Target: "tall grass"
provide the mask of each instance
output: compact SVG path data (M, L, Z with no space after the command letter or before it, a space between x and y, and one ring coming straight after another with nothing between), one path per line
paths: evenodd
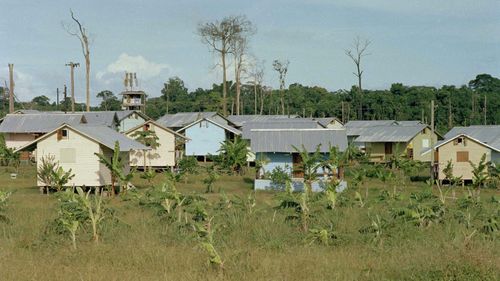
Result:
M327 203L318 199L310 204L310 228L324 228L335 233L335 238L327 245L311 241L308 233L304 233L299 223L287 219L288 211L275 208L279 200L273 192L256 192L254 208L248 212L249 204L244 204L251 192L251 182L243 176L222 176L215 185L213 194L206 194L202 181L205 175L190 177L187 183L178 183L177 188L182 194L196 194L207 199L204 206L213 219L214 228L213 243L224 262L224 269L222 273L212 269L207 263L207 255L198 245L194 231L167 220L149 207L139 204L137 200L124 200L118 197L110 201L109 207L113 209L115 219L105 225L98 244L92 243L92 231L84 229L78 234L78 250L72 250L70 237L52 232L51 224L57 217L57 201L55 196L41 196L35 186L34 168L22 166L17 180L10 180L5 172L0 172L0 189L14 191L5 213L11 222L0 224L0 280L7 280L500 280L500 247L498 233L489 235L478 232L467 241L466 237L472 231L455 216L460 212L472 212L474 226L479 225L485 218L500 211L498 203L491 200L491 196L498 196L498 190L484 190L479 205L451 200L446 201L446 212L442 220L423 227L416 226L406 217L393 217L391 209L404 208L416 200L410 194L421 194L426 184L410 183L401 193L400 200L378 198L382 191L393 192L393 188L378 180L367 179L364 184L370 188L369 197L362 208L355 202L353 190L340 194L335 209L327 209ZM360 231L371 227L378 216L384 225L378 238L374 231ZM136 179L134 183L140 187L139 197L147 191L147 181ZM154 184L162 183L162 176L157 176ZM457 195L461 197L464 192L458 188ZM221 192L227 194L226 204ZM428 203L438 198L424 200Z

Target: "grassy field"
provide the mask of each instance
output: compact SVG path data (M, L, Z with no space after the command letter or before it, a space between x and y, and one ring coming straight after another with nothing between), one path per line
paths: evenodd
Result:
M201 175L190 177L187 183L179 182L176 188L184 194L200 195L208 200L202 204L213 219L214 245L224 262L223 270L213 269L208 263L208 254L201 248L193 231L158 214L156 209L139 204L140 200L118 197L109 200L107 204L114 212L114 219L103 224L101 242L97 244L91 241L91 234L86 227L77 236L78 250L73 250L68 235L55 233L51 228L58 215L58 202L55 195L41 195L35 185L35 169L30 166L22 166L18 178L11 180L5 167L0 167L0 190L14 191L5 212L9 222L0 222L0 280L500 280L500 242L498 232L483 231L488 218L499 219L499 190L483 190L479 202L464 199L465 189L457 189L455 194L458 199L447 199L438 218L431 217L419 227L415 221L397 217L395 210L413 204L425 206L436 205L438 192L433 189L434 196L425 193L426 184L410 182L405 188L399 183L385 183L371 178L362 183L368 187L368 198L363 198L363 205L355 198L354 191L350 190L341 195L336 208L328 210L319 195L310 205L309 229L325 229L330 233L327 245L316 241L314 234L302 231L298 223L287 219L294 211L278 209L279 195L271 192L257 192L255 196L255 208L245 204L247 196L252 193L252 176L223 176L215 183L215 193L206 194ZM139 196L144 196L149 189L146 180L135 179L134 184L139 187ZM395 184L398 190L400 199L390 199ZM155 178L155 184L162 184L162 175ZM224 193L233 201L222 200ZM363 185L359 192L364 196L366 191Z

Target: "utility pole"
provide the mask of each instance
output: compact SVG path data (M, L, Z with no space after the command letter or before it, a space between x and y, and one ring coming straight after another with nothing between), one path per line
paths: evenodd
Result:
M56 88L56 110L59 110L59 88Z
M166 96L166 114L169 114L169 91L168 87L169 89L169 84L165 84L166 92L165 90Z
M64 91L63 93L64 99L63 103L64 107L64 113L67 113L67 106L66 102L67 98L67 88L65 84L64 87Z
M79 66L79 63L76 63L70 62L65 65L70 67L71 91L71 109L73 114L75 111L75 106L74 87L74 68Z
M8 64L9 70L9 77L10 81L9 92L9 113L13 113L14 111L14 89L15 85L14 81L13 72L14 64Z
M448 127L450 130L453 126L452 110L451 99L451 93L449 97L448 115Z
M345 124L345 110L344 101L342 101L341 104L342 115L341 120L342 118L342 124Z
M431 183L433 186L434 182L434 171L435 165L434 160L435 156L434 154L435 152L434 147L433 138L435 134L434 123L434 108L435 110L434 104L434 100L431 100L431 137L430 141L431 149Z

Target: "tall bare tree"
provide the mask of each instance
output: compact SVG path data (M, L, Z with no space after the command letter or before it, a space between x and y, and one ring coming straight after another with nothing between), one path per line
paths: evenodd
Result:
M356 67L356 72L352 73L358 78L358 88L359 102L358 115L358 119L363 119L363 111L362 106L363 108L362 97L363 93L362 86L362 79L363 71L361 67L362 58L368 55L367 50L372 41L368 41L370 40L360 38L358 35L354 40L351 48L345 50L345 54L353 61Z
M236 115L240 115L240 107L241 85L241 77L243 73L247 71L248 66L246 61L246 57L248 49L248 37L243 37L239 36L239 37L232 41L231 47L234 59L235 75L236 100Z
M264 62L260 62L256 60L252 63L251 69L248 74L249 74L249 78L253 79L248 83L252 85L253 85L254 91L254 114L257 115L258 113L258 101L259 93L258 94L259 90L261 94L260 97L261 101L260 114L262 114L263 108L263 98L262 91L263 93L262 84L264 76Z
M274 60L273 64L273 68L277 71L279 75L280 89L281 114L285 115L285 110L284 93L285 87L286 75L288 70L289 62L288 60Z
M70 8L71 17L76 26L68 23L63 22L63 26L69 34L78 38L81 44L81 48L85 59L86 75L86 111L90 111L90 63L89 34L86 28L82 24L74 15L73 11Z
M209 46L213 52L220 54L222 71L223 73L223 114L227 116L227 73L226 75L227 66L226 57L233 52L232 47L233 41L241 38L245 38L247 33L251 32L253 30L252 23L244 16L228 16L219 21L209 22L203 23L199 25L197 31L201 38L203 43Z

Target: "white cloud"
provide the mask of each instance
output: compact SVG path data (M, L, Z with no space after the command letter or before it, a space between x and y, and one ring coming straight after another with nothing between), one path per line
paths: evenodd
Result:
M159 75L166 70L170 71L171 69L169 65L165 64L157 63L149 61L140 55L134 56L129 55L126 53L122 53L115 62L108 65L104 71L99 71L96 75L97 78L101 80L108 74L114 74L128 72L136 72L140 79L150 79Z

